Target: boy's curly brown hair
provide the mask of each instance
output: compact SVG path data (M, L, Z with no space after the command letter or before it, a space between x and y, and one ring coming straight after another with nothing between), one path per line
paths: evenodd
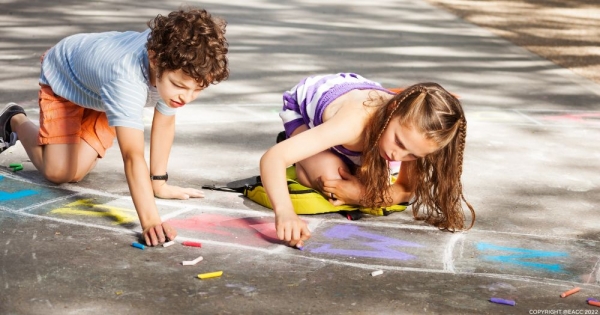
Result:
M149 53L152 52L156 67L157 76L161 76L164 71L175 71L180 69L187 75L196 80L201 87L206 87L211 84L215 84L226 79L229 75L227 55L228 49L228 44L225 37L226 20L211 16L206 10L189 8L171 12L166 16L158 15L147 23L151 30L146 47Z

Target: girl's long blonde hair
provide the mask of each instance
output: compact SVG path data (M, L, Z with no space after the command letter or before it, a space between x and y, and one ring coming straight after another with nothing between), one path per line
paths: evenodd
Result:
M439 85L435 83L420 83L410 87L395 96L387 103L377 108L365 127L363 142L362 164L357 171L357 175L365 187L365 192L361 199L362 203L370 207L376 207L392 201L388 191L389 183L389 171L387 161L379 155L378 142L385 128L391 123L398 123L411 126L422 132L426 139L433 140L440 149L433 153L409 163L404 163L401 167L408 167L408 177L414 197L412 205L414 218L423 220L442 229L453 231L465 229L465 214L462 207L463 200L471 212L471 223L467 230L473 226L475 219L474 209L463 197L461 178L466 134L466 119L459 100Z

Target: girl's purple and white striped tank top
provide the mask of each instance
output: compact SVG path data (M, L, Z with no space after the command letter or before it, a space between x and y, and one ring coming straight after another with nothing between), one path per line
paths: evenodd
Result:
M286 134L289 137L292 132L301 125L307 125L310 129L323 123L322 116L328 105L342 95L356 89L374 89L392 93L384 88L378 83L367 79L359 75L352 73L337 73L339 74L319 75L306 78L290 90L284 93L283 98L283 108L279 115L283 121ZM360 157L362 153L349 150L340 145L332 148L332 151L342 158L346 164L360 165L361 161Z

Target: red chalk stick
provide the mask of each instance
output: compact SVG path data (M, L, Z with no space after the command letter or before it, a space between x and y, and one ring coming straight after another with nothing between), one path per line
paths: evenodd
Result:
M188 241L184 241L183 243L182 241L182 245L187 246L196 247L200 247L202 246L201 243L197 242Z

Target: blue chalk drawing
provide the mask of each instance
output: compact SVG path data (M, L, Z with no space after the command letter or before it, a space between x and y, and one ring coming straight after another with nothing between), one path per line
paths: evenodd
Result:
M511 255L482 255L483 260L493 261L510 264L514 264L525 267L537 269L543 269L552 272L563 272L561 264L543 263L527 261L529 259L559 257L565 257L569 256L568 253L562 252L556 252L536 250L521 248L516 248L499 246L487 243L480 242L475 247L480 251L503 251L515 253Z
M8 192L0 191L0 201L5 201L22 198L37 194L37 192L33 190L22 190L10 193Z
M372 233L362 231L356 226L344 225L342 226L335 226L324 233L324 236L341 239L355 239L351 247L356 247L356 241L362 239L370 239L370 242L358 242L358 243L372 248L376 250L364 250L348 249L332 248L332 244L326 244L314 249L310 248L310 252L315 253L321 253L362 257L381 258L399 260L407 260L415 258L415 256L399 251L393 249L390 247L423 247L416 243L400 240Z
M22 198L37 194L37 191L33 190L19 190L21 191L11 192L0 191L0 201L5 201ZM4 179L4 176L0 176L0 181Z

